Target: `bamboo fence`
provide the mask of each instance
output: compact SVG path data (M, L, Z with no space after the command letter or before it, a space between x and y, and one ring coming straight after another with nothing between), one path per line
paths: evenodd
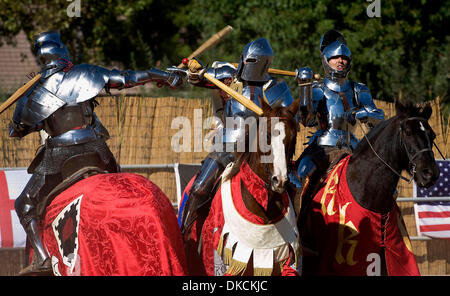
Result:
M194 143L201 143L193 131L194 124L201 124L204 119L212 115L210 99L183 99L172 97L157 98L125 97L101 97L97 99L100 104L96 109L96 113L102 123L108 130L111 137L107 143L121 165L148 164L199 163L209 154L202 149L198 151L194 151ZM0 134L2 149L0 156L0 167L28 167L41 143L38 133L31 134L21 139L8 138L8 125L13 113L13 108L9 108L0 118ZM413 241L412 244L419 266L422 275L450 275L450 240L431 240L427 241ZM160 187L166 194L172 202L176 202L176 187L173 169L140 169L133 171L148 178ZM440 112L439 98L431 102L434 113L429 122L436 134L436 143L447 158L450 156L449 145L450 122L445 128ZM171 145L174 135L181 129L172 127L174 119L181 116L185 117L191 123L190 130L191 148L190 152L174 152ZM412 202L404 202L399 204L410 236L417 236ZM303 145L314 129L302 127L298 133L295 160L307 146ZM387 119L395 114L394 104L381 101L375 101L377 107L383 109ZM399 197L412 197L412 185L402 180L398 187ZM363 134L359 128L355 134L358 138L362 138ZM201 135L202 139L209 132L206 127ZM199 122L198 114L202 115ZM436 158L439 154L435 151ZM197 114L197 120L193 119Z

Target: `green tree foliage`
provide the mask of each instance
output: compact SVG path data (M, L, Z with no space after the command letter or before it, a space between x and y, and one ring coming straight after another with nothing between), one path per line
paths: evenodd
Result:
M68 17L67 10L71 2L64 0L54 0L50 1L40 0L27 1L1 0L0 5L0 42L5 41L7 42L23 28L31 42L33 35L45 31L55 29L60 30L62 37L68 48L75 63L90 62L106 65L112 65L118 63L122 66L143 69L153 66L156 61L163 59L167 60L179 52L183 51L184 45L179 42L179 28L175 26L172 20L178 11L182 8L186 1L167 0L163 1L144 0L118 1L97 1L79 0L81 10L80 17Z
M361 0L357 1L317 0L316 1L298 0L271 1L243 0L230 2L222 1L193 0L185 8L184 18L176 19L179 26L191 25L200 35L198 40L204 40L227 23L236 28L217 50L208 52L202 59L209 61L217 59L237 61L240 53L246 43L259 37L265 37L270 41L275 53L273 67L291 70L303 66L309 66L316 72L323 74L318 48L321 35L329 29L336 29L342 32L346 38L352 53L353 60L350 78L367 84L375 98L392 102L397 97L407 98L417 102L425 101L440 96L443 103L443 114L447 118L450 110L450 101L448 97L450 38L447 32L450 9L450 1L409 1L395 0L387 1L381 0L381 17L368 18L366 10L370 2ZM291 85L296 85L288 79Z
M308 1L304 0L282 1L265 1L247 0L235 1L231 4L224 1L193 0L185 9L185 18L177 20L180 26L191 25L202 35L198 40L203 40L226 24L232 25L235 29L231 36L224 41L219 50L210 51L203 58L207 60L217 59L237 60L242 49L247 42L259 37L265 37L270 41L275 52L274 67L291 70L308 64L316 73L322 71L318 48L321 35L327 30L334 28L342 32L346 38L353 55L351 78L367 83L377 99L392 100L400 95L418 101L431 99L437 96L446 97L448 92L449 46L449 36L444 28L448 25L450 10L449 2L426 1L381 1L381 18L369 18L366 13L366 8L371 3L364 1L340 1L326 0Z
M6 41L23 28L30 38L35 33L54 28L59 28L76 62L91 62L104 65L119 63L126 67L141 69L156 65L162 67L176 65L203 42L226 25L231 25L235 29L220 43L199 58L208 65L215 60L237 62L245 43L260 37L265 37L270 41L275 53L273 67L290 70L309 65L315 72L323 74L318 49L321 34L330 29L337 29L344 34L352 52L353 60L350 78L367 84L375 98L390 101L400 96L417 101L425 101L440 96L444 104L444 115L448 116L450 105L448 94L450 38L447 32L450 9L450 1L412 0L381 0L381 17L368 18L366 10L370 2L363 0L342 1L334 0L236 0L232 1L214 0L169 0L95 1L81 0L81 17L69 18L66 13L67 7L71 2L64 0L45 1L41 0L25 1L1 0L0 5L0 41ZM295 80L286 77L295 94Z

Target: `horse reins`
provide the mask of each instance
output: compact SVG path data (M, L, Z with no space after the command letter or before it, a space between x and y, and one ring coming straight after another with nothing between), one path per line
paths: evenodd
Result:
M413 179L416 172L416 165L413 160L421 153L429 152L433 153L428 135L427 134L428 148L422 149L415 153L412 157L407 148L403 140L402 134L400 134L400 140L401 144L404 148L408 157L409 161L408 165L410 168L409 172L411 176L409 180L403 176L388 164L385 160L381 158L375 150L367 137L367 135L364 130L360 122L357 121L360 127L369 146L376 156L393 172L399 177L403 180L408 181L406 182L411 183ZM421 122L426 122L425 118L417 117L411 117L400 122L400 132L403 131L402 127L405 122L413 120L418 120ZM440 150L438 149L439 152L444 159L445 159ZM437 148L437 146L433 141L433 143Z

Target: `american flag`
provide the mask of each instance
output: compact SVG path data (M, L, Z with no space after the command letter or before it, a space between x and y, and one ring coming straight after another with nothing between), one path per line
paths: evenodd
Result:
M450 201L439 201L433 202L418 202L414 204L417 230L419 236L424 235L435 238L441 238L450 239ZM435 185L427 189L417 187L416 183L413 184L414 197L448 197L450 199L450 185L449 181L450 177L450 160L436 160L440 170L440 175Z

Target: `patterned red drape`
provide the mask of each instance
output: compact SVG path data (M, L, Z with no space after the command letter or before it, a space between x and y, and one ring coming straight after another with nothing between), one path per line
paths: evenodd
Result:
M44 239L55 266L61 275L132 275L153 276L186 275L187 271L182 239L173 207L165 194L154 184L140 175L127 173L94 175L79 182L56 197L48 207L45 217ZM76 261L70 253L76 253ZM72 207L66 208L72 202Z
M312 212L310 216L311 220L302 240L320 254L319 259L311 261L305 258L303 272L308 275L313 270L315 274L324 275L367 275L368 271L374 270L375 266L370 264L375 262L373 255L379 253L384 246L385 250L386 262L388 275L420 275L403 219L396 203L390 212L384 215L367 210L358 204L350 192L347 181L347 168L350 155L338 163L328 177L326 183L315 196L312 202Z

